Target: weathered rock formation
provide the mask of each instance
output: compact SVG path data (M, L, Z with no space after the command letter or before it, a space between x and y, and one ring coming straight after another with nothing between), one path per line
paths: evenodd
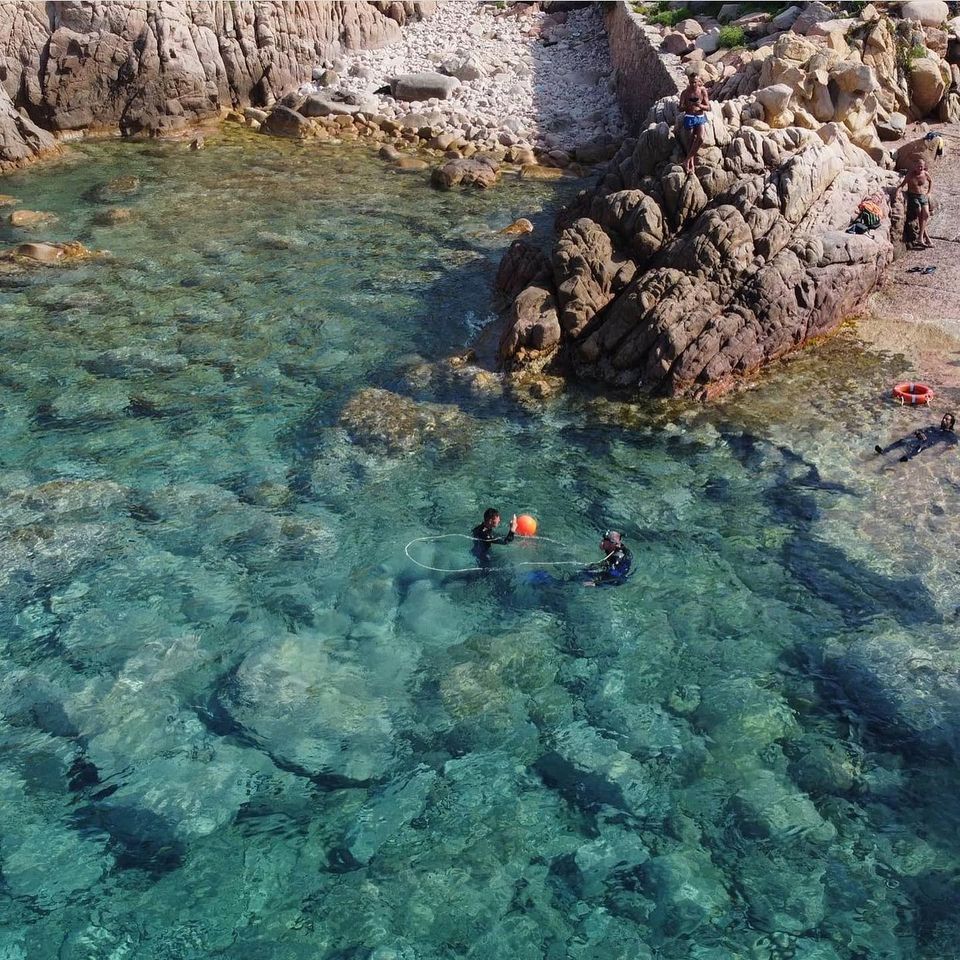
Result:
M509 368L555 363L586 377L656 393L715 395L766 363L831 330L872 291L893 256L889 218L870 236L844 232L864 195L893 187L898 180L853 143L843 125L829 122L816 131L796 126L771 127L783 104L766 105L754 95L713 105L695 176L687 177L680 164L686 152L686 133L677 133L677 99L658 102L639 137L625 142L598 188L582 195L564 220L547 268L523 240L514 242L499 273L500 292L511 305L501 345L501 362Z
M746 32L747 46L705 54L689 43L686 68L697 70L706 81L715 83L711 95L716 99L731 99L771 86L788 87L792 94L785 106L786 122L813 128L824 122L834 121L845 124L853 141L879 158L881 148L873 124L898 128L909 119L960 119L959 75L950 66L960 61L960 18L946 23L947 5L937 2L901 3L898 20L889 16L886 5L866 5L857 17L844 16L816 1L794 9L790 20L763 13L751 14L736 21Z
M0 170L22 164L55 145L51 132L100 129L128 134L168 132L232 106L269 104L288 90L307 81L316 62L339 51L391 42L399 37L401 22L430 12L432 1L371 3L350 0L283 2L202 2L198 0L138 0L44 3L21 0L0 6Z
M789 106L800 122L811 127L810 118L818 122L835 120L844 124L854 140L879 159L879 144L873 128L875 124L901 126L909 119L933 117L954 119L960 117L960 104L949 61L946 32L911 20L896 21L875 12L868 20L831 20L818 23L805 38L788 31L770 45L736 55L743 60L735 73L716 87L717 98L740 95L775 83L790 86L793 95Z

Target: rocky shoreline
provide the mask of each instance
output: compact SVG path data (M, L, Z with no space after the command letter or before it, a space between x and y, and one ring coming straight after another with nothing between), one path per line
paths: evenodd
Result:
M435 187L490 187L508 170L536 180L599 171L600 179L560 216L551 250L517 240L502 263L496 287L506 316L498 363L513 375L570 374L641 392L716 397L783 355L831 332L879 286L898 249L903 213L893 168L920 149L935 157L935 146L917 142L893 155L887 144L913 121L960 116L960 23L939 0L912 0L896 8L808 2L769 12L691 2L679 21L666 3L655 16L636 15L630 4L481 3L303 4L294 21L258 22L250 5L207 9L171 4L165 25L114 16L120 4L58 9L48 24L0 12L19 49L17 66L5 76L0 161L14 167L77 131L99 131L112 121L121 132L180 136L203 118L224 117L270 135L320 142L369 141L396 170L430 170ZM676 87L682 66L709 81L714 101L694 176L681 169L689 138L678 122L676 94L665 97L638 123L644 95ZM845 233L861 199L878 193L888 207L880 228L860 237ZM97 87L99 98L82 97L103 73L107 46L133 76ZM169 27L169 57L153 64L139 41ZM69 254L48 244L33 244L53 264ZM226 40L231 30L250 35L247 45ZM220 70L203 65L215 46Z
M855 17L821 3L796 5L771 34L771 13L750 15L760 42L751 50L711 52L719 71L707 72L703 47L684 41L702 54L688 66L715 78L713 101L694 176L682 170L690 138L679 122L677 97L669 97L652 108L638 137L625 140L600 183L560 218L557 236L548 254L517 240L501 265L497 286L508 313L499 358L506 369L570 374L641 392L713 398L734 387L772 361L835 330L882 282L902 239L903 205L895 172L921 152L934 159L938 141L917 140L893 153L884 146L891 124L950 115L959 105L957 67L943 58L959 53L948 37L946 3L902 4L903 19L866 4ZM846 231L862 200L873 194L886 209L880 227L859 236ZM704 16L708 26L716 10L711 4Z
M253 108L228 113L227 118L276 136L332 142L355 139L382 145L381 156L399 170L425 170L439 161L431 180L442 190L457 186L489 187L498 181L505 166L526 178L553 179L566 170L577 176L612 157L626 132L618 106L603 17L597 5L520 3L503 8L484 2L457 3L447 0L429 17L406 28L397 42L322 61L313 71L313 82L287 94L269 110Z
M0 5L0 172L20 167L58 148L59 141L87 134L160 137L181 134L200 121L218 118L229 108L270 104L310 78L312 67L323 58L356 48L391 43L401 35L401 26L434 12L433 0L370 3L341 0L288 4L224 3L171 2L154 9L143 2L87 2L46 5L21 2Z

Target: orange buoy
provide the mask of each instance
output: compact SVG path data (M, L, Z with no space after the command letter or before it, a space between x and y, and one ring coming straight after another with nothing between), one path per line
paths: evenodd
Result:
M893 389L893 396L902 404L916 405L929 403L933 399L934 393L931 387L925 384L917 382L903 382L895 385Z
M517 521L516 532L521 536L535 536L537 529L537 522L534 517L526 514L522 514L517 517Z

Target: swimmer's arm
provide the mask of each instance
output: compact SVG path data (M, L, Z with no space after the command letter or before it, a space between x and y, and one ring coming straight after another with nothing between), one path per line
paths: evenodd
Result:
M515 539L517 524L517 516L513 514L509 527L508 533L504 536L490 541L490 542L503 545L511 543Z

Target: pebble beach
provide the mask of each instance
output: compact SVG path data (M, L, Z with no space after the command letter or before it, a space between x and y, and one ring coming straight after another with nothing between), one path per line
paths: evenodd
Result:
M519 5L502 10L488 3L440 3L434 15L405 29L401 41L379 49L356 51L319 64L312 83L301 92L326 94L349 103L359 104L381 116L400 119L412 113L429 115L429 124L483 146L513 146L524 143L540 150L569 149L583 143L622 134L622 120L612 88L612 70L600 11L594 7L550 14ZM409 102L378 92L402 75L436 73L452 77L457 84L448 97Z

